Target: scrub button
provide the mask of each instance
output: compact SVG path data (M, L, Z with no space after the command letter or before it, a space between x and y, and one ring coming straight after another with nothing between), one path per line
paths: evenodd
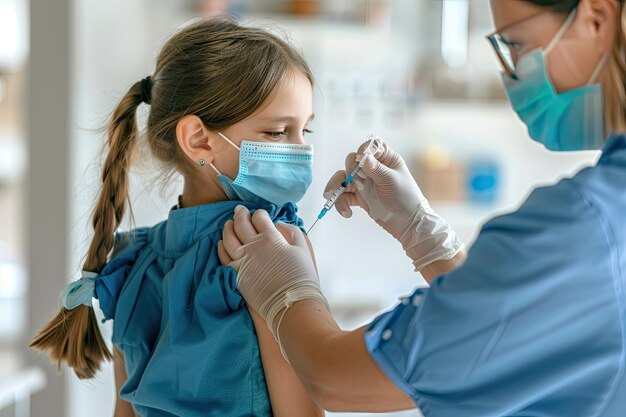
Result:
M382 338L384 341L388 341L392 336L393 333L392 330L388 329L382 333Z

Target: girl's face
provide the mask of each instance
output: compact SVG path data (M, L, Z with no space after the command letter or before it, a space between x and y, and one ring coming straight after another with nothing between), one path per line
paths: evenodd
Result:
M216 172L208 165L212 164L221 173L232 179L236 179L239 168L239 151L220 136L219 132L239 147L243 140L262 142L292 144L306 144L305 135L310 132L309 126L313 119L312 85L307 76L298 70L288 71L282 81L264 105L250 117L220 132L208 130L197 115L186 115L177 123L176 134L179 145L191 162L190 168L181 171L185 179L183 194L183 205L194 205L226 200L227 197L220 185Z
M240 122L221 132L225 136L238 146L244 140L261 142L295 144L306 144L305 136L310 132L310 125L313 119L312 85L308 78L300 71L288 72L267 103L257 112L247 119ZM211 140L214 144L213 161L214 166L222 173L233 179L237 176L239 165L239 151L216 134L211 136Z

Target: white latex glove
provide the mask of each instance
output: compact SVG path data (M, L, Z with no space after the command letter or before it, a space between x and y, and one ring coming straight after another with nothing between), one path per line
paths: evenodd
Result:
M226 223L223 233L223 239L218 245L218 255L223 265L231 266L238 271L237 280L237 287L250 307L266 320L268 327L280 343L278 332L280 320L276 320L281 311L285 312L294 302L306 299L316 299L328 305L327 301L322 294L314 261L303 233L296 227L281 223L274 224L265 210L257 210L252 217L246 207L236 206L234 220Z
M376 138L372 154L365 157L365 162L359 174L337 201L335 207L342 216L349 218L352 214L351 206L358 206L364 209L372 219L401 243L406 253L412 260L417 272L429 264L438 260L447 260L453 258L464 246L452 228L432 210L401 156L393 150L382 140ZM324 198L329 198L347 176L346 172L350 172L355 168L369 144L368 140L359 148L358 152L349 154L346 159L346 170L336 172L328 183L324 193Z

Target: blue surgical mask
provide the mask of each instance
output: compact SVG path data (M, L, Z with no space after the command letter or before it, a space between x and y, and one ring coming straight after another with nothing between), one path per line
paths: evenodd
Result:
M252 202L263 207L269 203L280 206L288 202L297 203L303 198L312 181L313 145L286 144L244 141L238 146L220 132L219 134L224 140L240 151L238 176L233 180L220 173L215 166L211 165L218 175L218 179L224 191L230 200L239 200Z
M573 22L575 11L573 11L545 50L537 49L521 57L516 68L517 81L503 73L503 81L510 103L515 111L527 126L530 137L541 143L548 149L556 151L570 151L600 149L603 145L605 140L602 89L600 84L594 84L606 61L608 54L604 56L594 71L589 82L586 86L557 94L549 78L545 58L552 50Z

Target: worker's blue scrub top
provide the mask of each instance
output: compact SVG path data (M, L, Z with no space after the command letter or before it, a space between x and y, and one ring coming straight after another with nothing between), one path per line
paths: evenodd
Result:
M152 227L116 234L116 245L113 256L96 281L96 296L106 319L114 319L112 341L124 354L128 377L120 392L120 397L131 403L141 417L207 417L271 417L272 413L253 322L236 287L236 273L232 268L221 266L216 250L225 222L233 217L235 205L241 204L251 209L259 208L248 202L228 201L218 203L171 210L167 220ZM282 207L264 206L274 221L281 221L301 227L303 223L296 213L296 207L289 203Z
M378 317L370 326L365 335L368 350L385 374L413 399L427 417L539 416L544 417L626 417L626 292L626 140L624 136L611 136L597 165L583 170L573 178L564 180L553 186L536 189L517 212L496 218L483 227L463 266L433 282L431 288L417 290L391 311Z

